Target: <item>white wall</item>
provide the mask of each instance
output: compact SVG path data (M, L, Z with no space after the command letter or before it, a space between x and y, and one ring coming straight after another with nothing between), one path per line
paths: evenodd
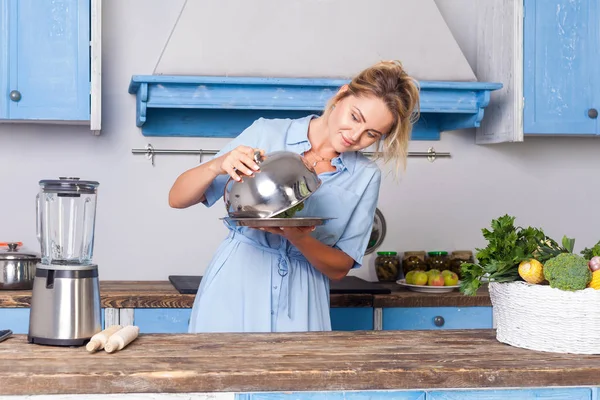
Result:
M154 168L144 157L131 155L131 148L142 148L149 142L134 125L134 97L126 93L131 74L153 74L182 4L182 0L106 0L104 15L103 82L103 133L93 138L85 128L69 126L0 125L0 240L19 240L37 251L35 235L35 197L39 180L67 175L100 181L95 254L102 279L165 280L169 274L202 274L215 248L226 233L218 218L224 216L224 208L217 206L207 210L202 205L185 210L171 210L167 203L168 190L179 173L197 164L195 156L157 156ZM597 206L600 195L597 172L600 168L599 141L587 138L528 138L525 143L484 147L474 145L474 131L444 132L440 142L414 142L410 150L421 151L433 144L437 150L451 152L453 157L430 163L422 159L411 159L406 174L399 183L387 178L381 190L380 208L388 221L388 236L380 250L470 249L484 245L480 231L493 218L506 213L517 216L521 225L533 224L543 226L548 233L559 238L566 234L577 237L576 249L591 245L600 238L596 223L600 220ZM477 42L474 16L477 0L436 0L440 9L473 71ZM220 148L224 140L152 138L154 147L195 148ZM306 56L306 66L330 48L329 44ZM358 270L359 275L374 278L371 266ZM194 51L195 38L189 38L189 48L180 51ZM349 22L348 33L358 25Z

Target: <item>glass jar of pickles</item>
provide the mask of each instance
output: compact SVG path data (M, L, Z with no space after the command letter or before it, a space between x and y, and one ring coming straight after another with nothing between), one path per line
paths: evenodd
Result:
M387 252L377 252L377 256L375 260L375 264L376 274L379 281L384 282L394 282L399 279L400 267L400 261L397 252Z
M428 268L427 264L425 261L425 251L405 251L402 262L402 269L405 277L411 270L419 270L426 271Z
M462 278L461 273L461 265L464 263L474 263L473 255L473 251L461 250L459 251L453 251L450 257L450 270L456 273L460 279Z
M428 254L427 264L428 264L430 270L433 269L439 270L440 272L444 270L449 269L450 265L449 261L448 252L444 251L429 251Z

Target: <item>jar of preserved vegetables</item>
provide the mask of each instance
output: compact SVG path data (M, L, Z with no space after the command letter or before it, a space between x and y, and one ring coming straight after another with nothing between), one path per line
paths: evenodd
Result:
M377 256L375 260L376 275L377 275L379 281L395 282L398 278L399 279L403 278L403 276L399 277L400 269L400 261L397 252L377 252Z
M426 271L428 268L427 264L425 261L425 251L405 251L402 262L402 269L405 277L411 270L419 270Z
M450 265L449 261L448 252L444 251L429 251L428 254L428 258L427 262L430 269L435 269L441 271L449 269Z
M450 257L450 270L454 272L458 275L460 280L462 278L461 273L461 265L464 263L474 263L473 253L472 251L462 250L460 251L453 251Z

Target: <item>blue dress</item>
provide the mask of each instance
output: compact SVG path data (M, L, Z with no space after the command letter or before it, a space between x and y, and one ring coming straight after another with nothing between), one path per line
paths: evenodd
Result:
M228 226L229 234L218 248L202 279L193 308L188 332L291 332L331 330L329 296L329 278L310 265L300 252L281 236L246 227ZM320 174L323 184L305 203L305 208L296 215L336 218L319 227L311 234L323 243L341 250L354 259L354 269L361 265L370 236L380 188L381 174L377 165L359 153L343 153L331 162L337 171ZM266 153L283 150L304 154L311 147L307 137L309 123L314 115L298 119L259 119L224 147L216 157L240 145L264 149ZM221 199L228 175L220 175L209 187L205 194L204 204L209 207Z

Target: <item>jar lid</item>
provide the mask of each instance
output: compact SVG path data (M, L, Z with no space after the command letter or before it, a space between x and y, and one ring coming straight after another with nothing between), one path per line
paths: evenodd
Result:
M397 252L385 251L381 251L383 252L377 252L377 255L388 256L393 256L397 255Z
M39 259L38 255L18 248L22 246L22 242L0 242L0 260L32 260Z
M87 194L95 194L99 185L99 183L95 181L83 181L76 177L59 177L59 180L41 180L39 184L46 192L66 193Z
M427 253L429 254L427 255L432 256L441 256L446 255L449 253L446 251L431 251Z

